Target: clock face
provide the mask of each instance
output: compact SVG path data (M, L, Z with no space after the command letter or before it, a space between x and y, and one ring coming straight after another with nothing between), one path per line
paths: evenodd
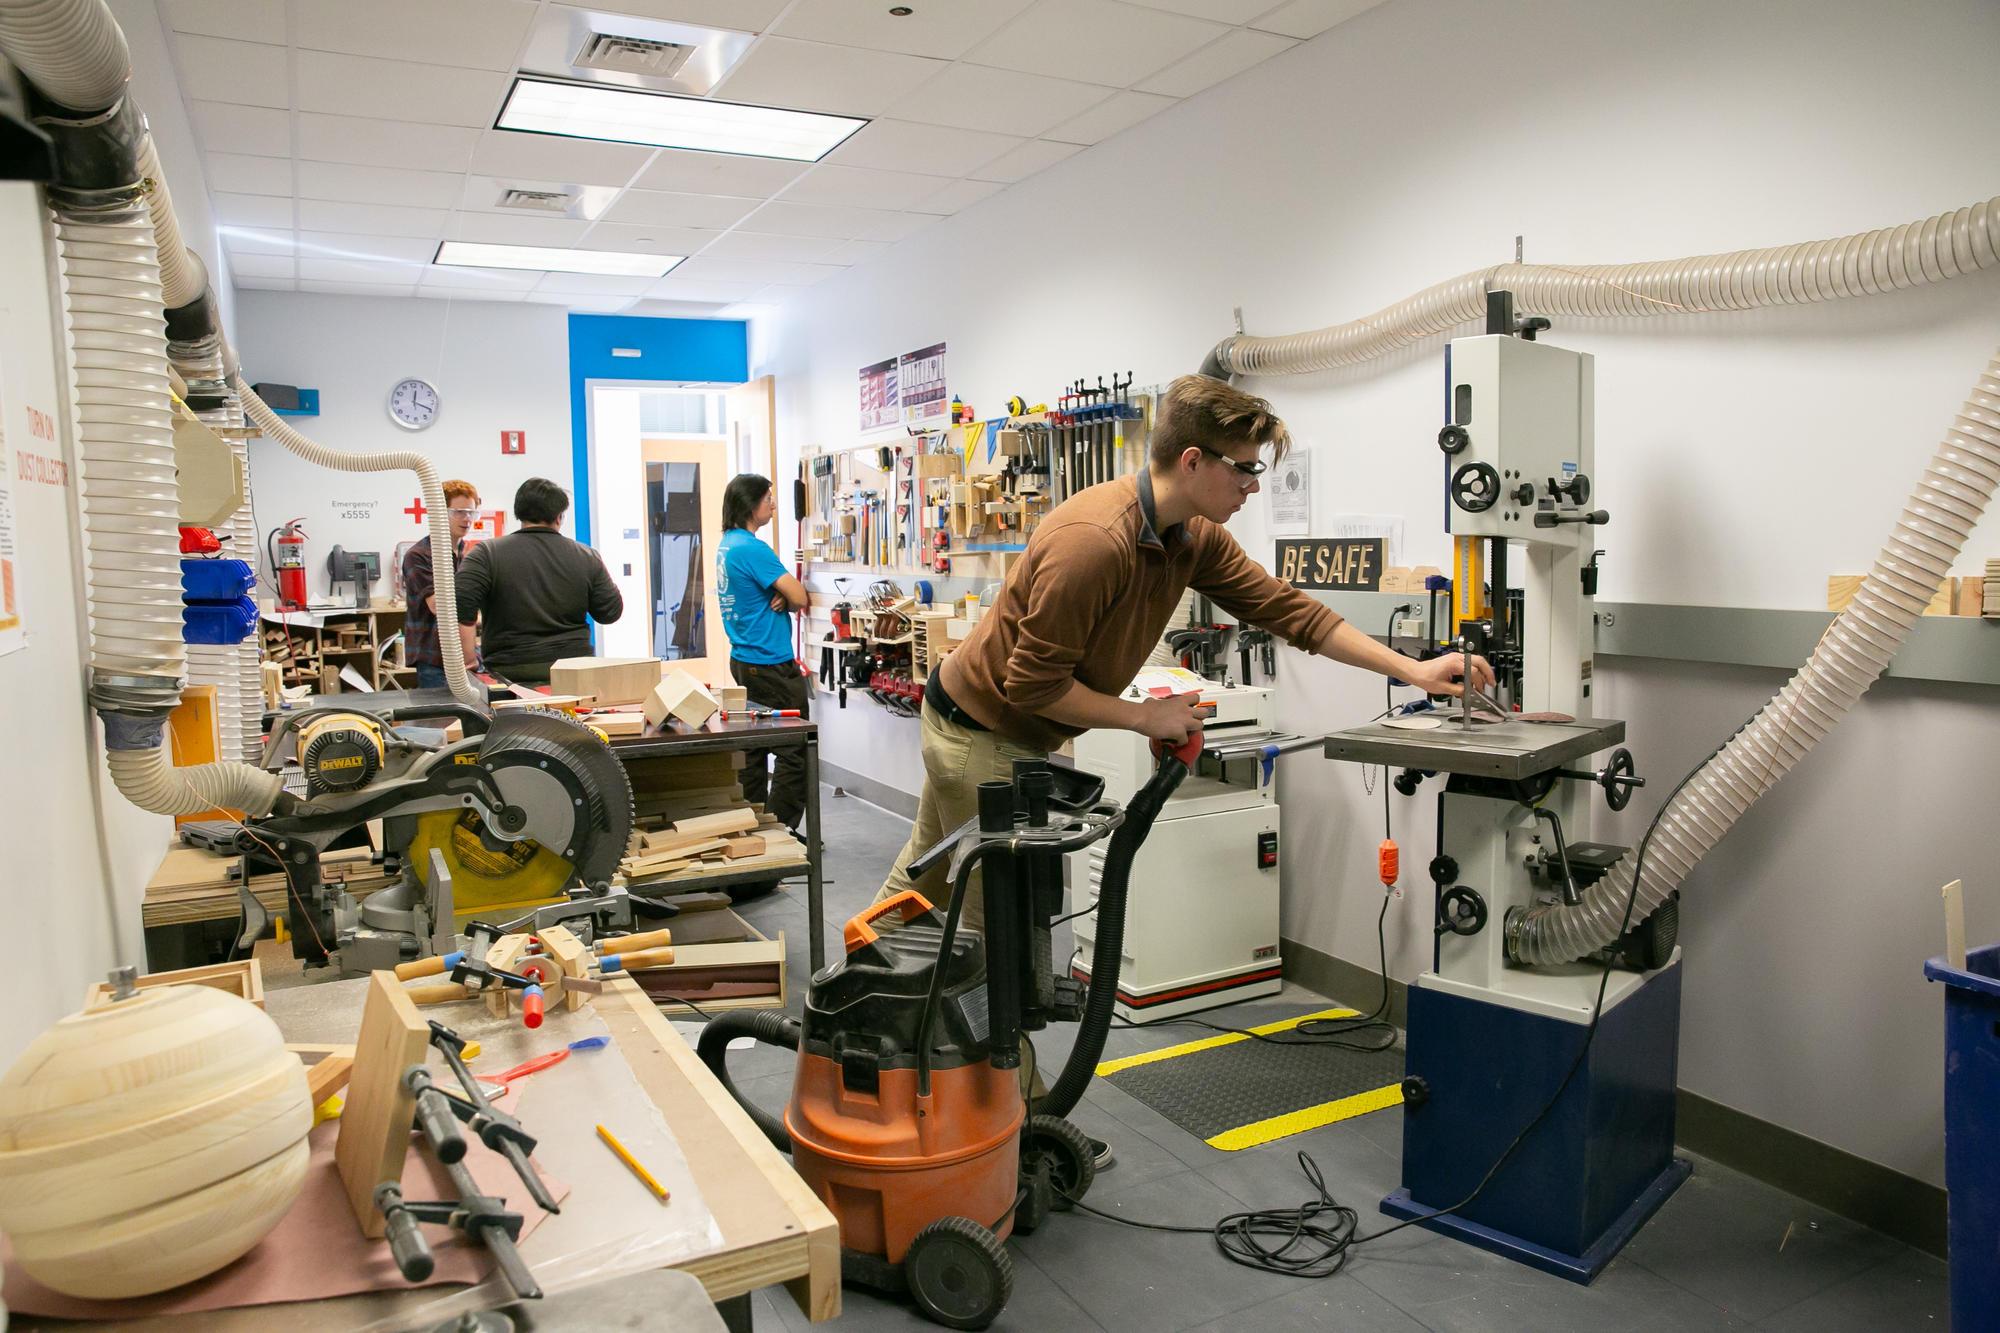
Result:
M388 402L389 415L398 425L410 430L421 430L431 425L436 420L440 406L439 395L434 386L420 378L411 377L402 380L392 389Z

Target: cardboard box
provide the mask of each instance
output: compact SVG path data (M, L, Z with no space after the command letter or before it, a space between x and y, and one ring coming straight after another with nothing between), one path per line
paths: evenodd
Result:
M593 697L600 707L644 701L661 679L662 665L658 658L622 659L579 657L556 661L551 667L549 685L552 693Z
M722 706L699 682L682 670L675 669L656 685L645 701L644 712L647 722L656 727L662 726L670 715L690 728L703 726Z

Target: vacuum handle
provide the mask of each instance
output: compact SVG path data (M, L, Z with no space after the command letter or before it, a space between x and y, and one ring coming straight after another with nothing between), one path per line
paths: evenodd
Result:
M1196 727L1180 745L1158 740L1152 741L1151 750L1156 761L1163 762L1170 757L1179 760L1185 768L1193 770L1201 754L1205 743L1204 732Z
M872 943L880 936L873 928L873 923L893 914L899 916L905 922L919 918L933 910L933 905L917 890L906 890L871 906L848 921L843 930L845 949L849 954Z

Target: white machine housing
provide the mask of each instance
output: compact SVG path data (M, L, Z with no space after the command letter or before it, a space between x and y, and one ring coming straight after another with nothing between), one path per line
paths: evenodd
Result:
M1116 1012L1126 1020L1143 1024L1278 992L1282 985L1279 934L1279 806L1261 760L1251 757L1219 762L1207 757L1166 803L1131 869ZM1096 730L1073 741L1074 767L1105 778L1107 799L1126 803L1156 768L1147 738L1128 731ZM1272 690L1257 686L1221 686L1178 671L1201 687L1202 698L1216 707L1203 732L1211 748L1272 734ZM1069 912L1086 909L1096 902L1108 842L1068 857ZM1074 975L1087 981L1096 940L1095 915L1076 916Z

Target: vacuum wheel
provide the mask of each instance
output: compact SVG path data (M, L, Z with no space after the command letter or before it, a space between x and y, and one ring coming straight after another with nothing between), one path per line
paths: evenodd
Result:
M1088 1136L1077 1126L1058 1115L1040 1114L1029 1118L1023 1129L1020 1153L1022 1176L1030 1183L1045 1173L1054 1193L1058 1209L1085 1196L1094 1181L1094 1149Z
M922 1313L933 1322L954 1329L976 1330L987 1328L1008 1302L1014 1282L1011 1257L990 1230L966 1217L949 1216L928 1224L913 1238L902 1263L907 1288Z

